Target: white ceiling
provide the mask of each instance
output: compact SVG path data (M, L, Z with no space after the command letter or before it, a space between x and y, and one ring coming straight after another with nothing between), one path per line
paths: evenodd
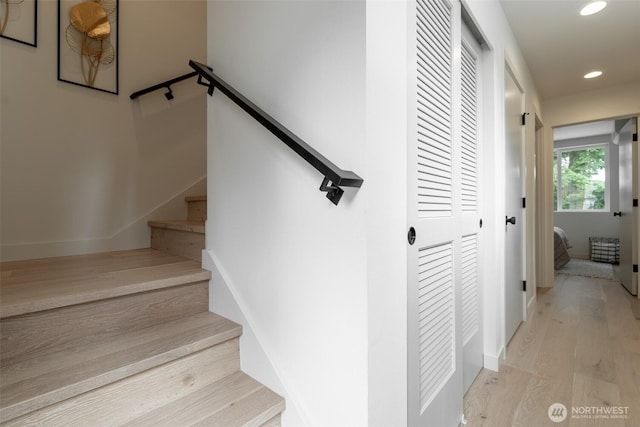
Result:
M608 5L602 12L586 17L579 16L579 10L588 0L500 0L505 13L531 72L540 95L543 99L633 82L640 82L640 0L608 0ZM604 75L596 79L586 80L583 75L595 69L603 70Z

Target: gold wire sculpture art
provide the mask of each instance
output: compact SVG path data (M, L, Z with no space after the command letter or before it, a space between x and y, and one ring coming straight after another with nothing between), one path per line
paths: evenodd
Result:
M111 25L108 17L117 9L117 0L89 0L72 6L69 12L69 24L65 33L66 42L73 51L79 54L81 71L84 82L87 86L93 87L101 64L107 65L112 63L115 59L115 50L109 39L111 32Z
M0 4L1 5L0 10L0 35L3 35L9 21L9 17L11 9L9 5L23 3L24 0L2 0Z

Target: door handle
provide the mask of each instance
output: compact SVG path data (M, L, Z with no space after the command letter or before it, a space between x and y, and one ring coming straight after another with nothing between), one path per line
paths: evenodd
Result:
M407 237L409 245L413 245L415 243L416 237L416 232L414 227L410 227L409 231L408 232Z
M620 211L616 212L614 212L613 215L616 216L620 216L620 217L622 216L622 212Z
M516 223L516 218L515 216L510 218L507 215L506 218L506 222L507 226L509 224L515 225Z

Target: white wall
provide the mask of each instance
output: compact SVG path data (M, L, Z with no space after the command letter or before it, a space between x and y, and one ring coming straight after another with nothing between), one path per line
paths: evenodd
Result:
M242 369L286 397L288 409L284 412L283 425L367 426L367 227L366 216L368 175L366 167L365 122L365 3L361 1L309 1L305 2L215 1L208 5L208 62L217 74L339 166L352 170L366 178L361 190L347 189L337 208L318 189L324 177L220 93L215 92L208 105L208 195L207 250L226 279L228 290L221 290L212 284L212 309L218 312L218 293L223 300L225 291L234 296L256 340L260 343L265 357L242 347L241 358Z
M546 185L546 208L548 229L547 233L552 237L553 211L553 127L555 127L601 120L637 116L640 112L640 82L637 82L598 90L585 92L575 95L552 98L544 100L543 105L545 117L545 167L539 172ZM553 248L551 240L545 248L547 259L546 266L547 276L552 284L553 272ZM604 226L597 231L611 231Z
M2 260L44 257L148 246L150 241L145 219L151 216L182 214L183 208L180 196L194 186L203 190L206 171L206 92L191 80L174 86L175 99L169 103L160 91L132 101L128 98L132 92L190 71L187 63L190 58L206 58L206 2L202 0L180 0L153 2L120 0L119 35L120 95L107 94L57 81L57 1L39 1L38 22L38 48L33 48L0 38L1 98L1 228Z
M590 259L590 254L589 237L612 237L619 238L619 222L613 217L612 213L561 213L555 212L554 217L555 225L563 229L566 233L572 247L568 251L571 258Z
M548 143L552 143L552 127L583 123L605 119L621 118L636 115L640 112L640 80L638 82L591 91L583 92L579 94L553 98L545 99L543 103L543 108L545 112L545 128L549 134L549 138L544 138Z
M407 71L408 4L401 1L375 1L367 3L367 88L367 172L364 190L367 196L367 241L368 323L369 427L403 426L407 424L407 232L409 227L407 223L407 102Z

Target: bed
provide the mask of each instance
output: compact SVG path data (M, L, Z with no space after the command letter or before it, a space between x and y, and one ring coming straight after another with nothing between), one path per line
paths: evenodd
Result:
M554 227L554 269L558 270L568 263L571 259L569 255L568 250L571 246L564 230L559 227Z

